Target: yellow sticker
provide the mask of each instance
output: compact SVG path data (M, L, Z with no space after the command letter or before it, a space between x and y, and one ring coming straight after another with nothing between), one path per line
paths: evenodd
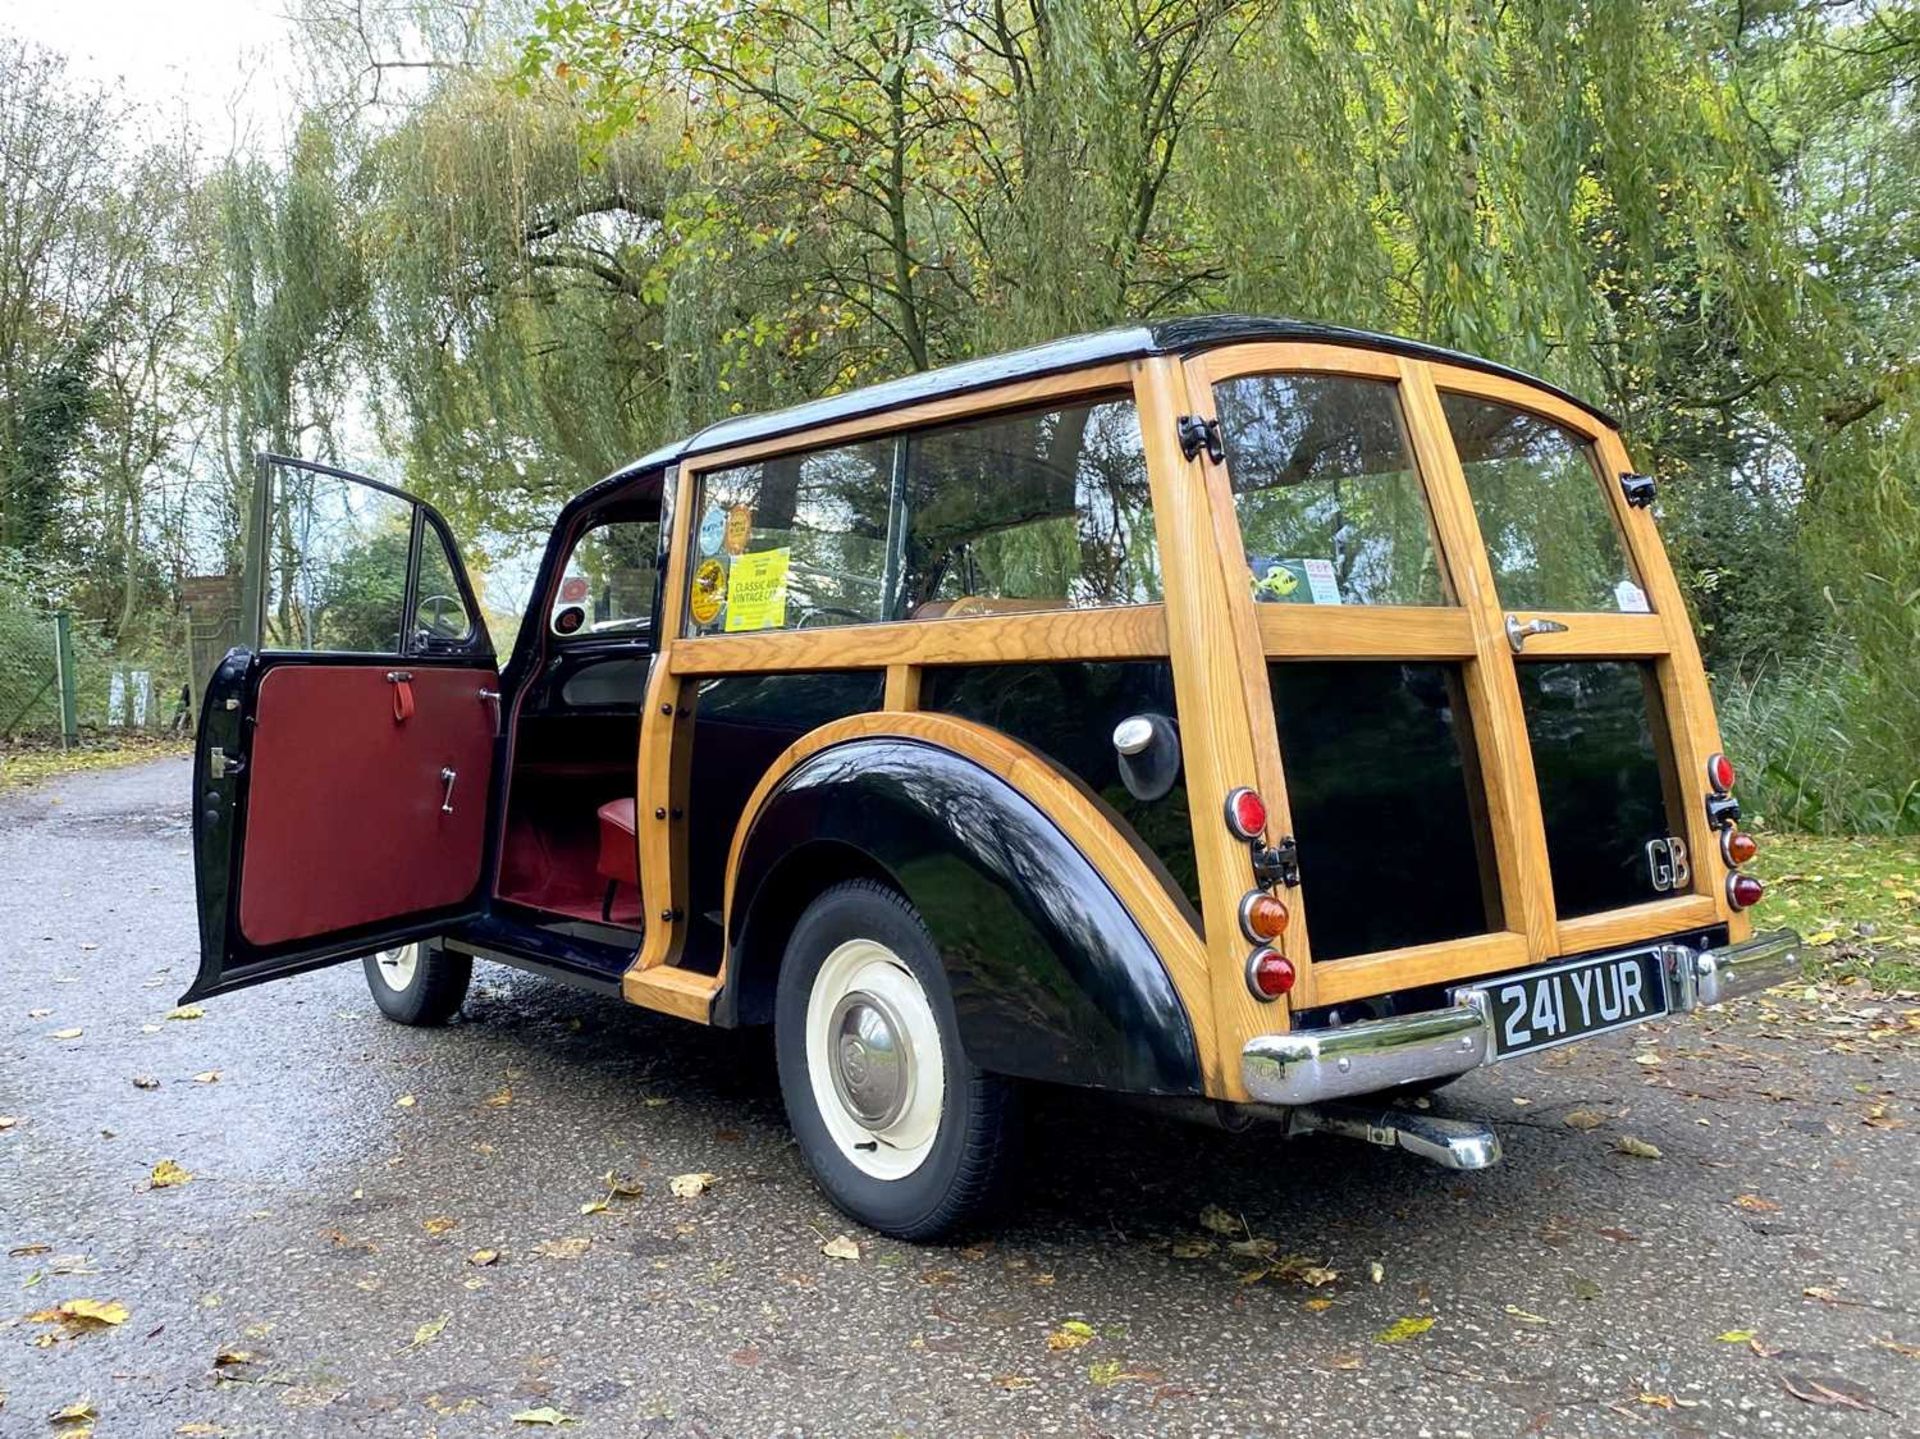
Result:
M728 510L725 523L723 547L728 554L738 556L744 553L749 542L754 511L750 505L736 504Z
M700 563L694 574L689 604L692 617L698 626L710 626L718 616L727 594L727 569L719 558L708 558Z
M787 584L791 552L789 547L741 555L735 559L729 580L730 596L725 623L728 632L781 628L786 624Z

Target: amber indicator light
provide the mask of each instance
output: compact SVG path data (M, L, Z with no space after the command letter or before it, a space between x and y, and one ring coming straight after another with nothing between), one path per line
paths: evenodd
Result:
M1737 868L1751 861L1758 852L1757 841L1749 834L1730 827L1721 831L1721 845L1725 862L1732 868Z
M1278 938L1285 930L1291 917L1287 906L1280 898L1261 890L1251 891L1243 900L1240 909L1240 918L1243 931L1248 939L1257 944L1264 944Z

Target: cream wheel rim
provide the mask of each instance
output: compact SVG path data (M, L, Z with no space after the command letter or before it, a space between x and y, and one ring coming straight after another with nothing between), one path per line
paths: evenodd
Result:
M924 989L899 957L885 945L865 938L842 942L823 961L809 995L805 1030L808 1077L816 1107L839 1153L863 1173L886 1181L906 1178L925 1162L937 1136L944 1104L945 1072L939 1029Z
M375 970L386 988L397 993L406 991L412 984L418 965L420 947L418 942L377 952Z

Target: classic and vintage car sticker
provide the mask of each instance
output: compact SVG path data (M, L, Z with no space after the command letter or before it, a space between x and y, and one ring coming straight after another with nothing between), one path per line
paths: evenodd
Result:
M703 516L698 531L699 552L704 555L714 554L721 548L726 528L726 513L717 507L710 507Z
M1337 605L1342 603L1336 575L1331 561L1319 558L1277 557L1254 556L1250 559L1255 600L1264 603L1327 604Z
M1621 613L1649 613L1651 608L1648 598L1642 588L1629 579L1623 579L1615 585L1616 606Z
M724 548L729 555L738 556L744 554L750 537L754 512L752 506L743 503L733 505L728 511L725 519Z
M1333 565L1330 560L1314 558L1303 561L1305 573L1313 603L1339 605L1342 601Z
M728 594L728 578L725 564L716 556L702 561L696 569L693 579L689 604L690 611L695 623L703 627L711 625L719 614Z
M728 582L730 595L724 628L730 632L784 627L786 623L787 585L791 554L789 547L740 555L734 562Z

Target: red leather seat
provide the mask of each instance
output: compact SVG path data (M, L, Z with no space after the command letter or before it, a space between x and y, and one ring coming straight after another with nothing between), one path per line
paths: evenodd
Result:
M632 797L611 800L598 809L599 847L596 868L599 875L608 881L603 904L603 919L610 919L613 903L618 887L623 884L638 888L636 802Z

